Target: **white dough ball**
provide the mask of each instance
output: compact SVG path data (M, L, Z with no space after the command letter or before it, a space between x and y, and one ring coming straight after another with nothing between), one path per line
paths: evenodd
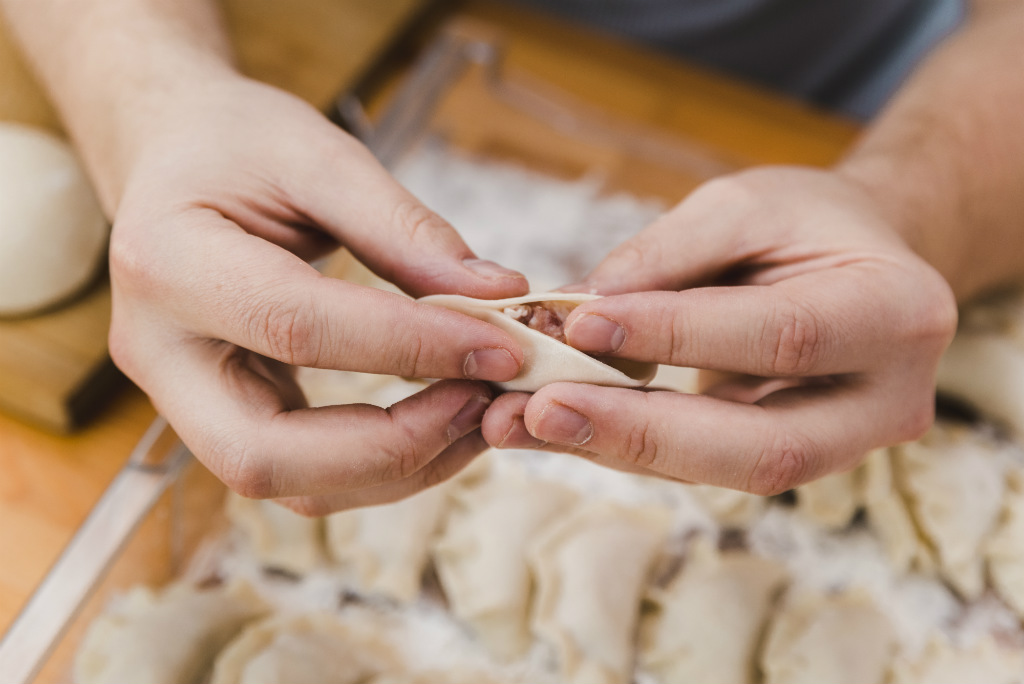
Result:
M68 144L49 132L28 126L0 122L0 316L21 315L51 306L72 296L92 280L105 254L109 228L88 179Z

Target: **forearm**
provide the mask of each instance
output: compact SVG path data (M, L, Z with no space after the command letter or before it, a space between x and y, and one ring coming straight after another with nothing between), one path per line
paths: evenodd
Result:
M229 45L212 0L0 0L0 7L5 11L22 47L57 106L94 179L106 211L112 215L118 204L127 177L151 131L167 115L168 104L189 91L233 77Z
M901 232L910 245L946 277L961 302L987 290L1024 282L1024 127L1020 123L1024 105L1024 50L1020 47L1024 29L1024 1L994 0L977 4L968 25L944 44L916 73L837 170L868 189L891 224Z

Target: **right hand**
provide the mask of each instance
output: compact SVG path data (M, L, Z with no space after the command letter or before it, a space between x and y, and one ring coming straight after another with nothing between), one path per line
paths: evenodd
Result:
M109 254L114 306L109 345L115 362L151 399L196 456L233 490L248 497L281 498L292 508L310 515L401 498L452 475L486 447L478 428L492 393L481 380L505 381L517 375L524 355L510 335L476 319L389 293L321 276L306 262L342 244L375 272L414 296L456 292L482 298L516 297L529 289L524 276L477 258L453 229L394 181L365 148L300 100L266 85L237 77L203 85L162 109L134 133L137 143L124 167L124 188L117 209ZM364 405L308 408L291 370L296 365L418 377L449 378L386 410Z

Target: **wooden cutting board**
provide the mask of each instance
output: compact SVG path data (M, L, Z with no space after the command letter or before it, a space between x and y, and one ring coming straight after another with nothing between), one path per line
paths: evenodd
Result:
M260 80L283 87L325 110L338 92L356 81L384 48L423 12L427 0L294 0L285 4L274 0L224 0L224 15L242 70ZM104 277L84 295L63 308L38 316L17 320L0 320L0 410L54 432L70 432L100 410L123 380L109 358L106 341L110 318L110 289ZM0 120L40 126L61 135L60 120L18 53L0 15Z

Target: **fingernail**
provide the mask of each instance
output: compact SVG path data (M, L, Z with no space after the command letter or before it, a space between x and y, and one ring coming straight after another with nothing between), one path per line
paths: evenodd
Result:
M486 278L506 278L510 277L523 278L522 274L518 272L504 267L492 261L473 258L463 259L463 264L475 273Z
M502 439L496 446L499 448L537 448L547 443L544 440L538 439L529 433L526 427L523 416L519 415L514 417L511 427Z
M519 365L509 351L501 348L485 348L475 350L469 353L464 361L463 372L465 377L472 379L499 381L509 380L516 376L520 370Z
M596 314L583 314L574 320L566 332L566 336L571 345L579 349L594 352L614 352L619 350L624 343L626 334L622 326L610 319Z
M587 417L557 402L551 402L542 411L535 425L534 435L546 441L579 446L586 444L593 436L593 426Z
M491 402L489 398L478 395L470 399L459 411L452 420L447 428L446 433L449 444L453 443L458 439L470 433L481 425L483 415Z

